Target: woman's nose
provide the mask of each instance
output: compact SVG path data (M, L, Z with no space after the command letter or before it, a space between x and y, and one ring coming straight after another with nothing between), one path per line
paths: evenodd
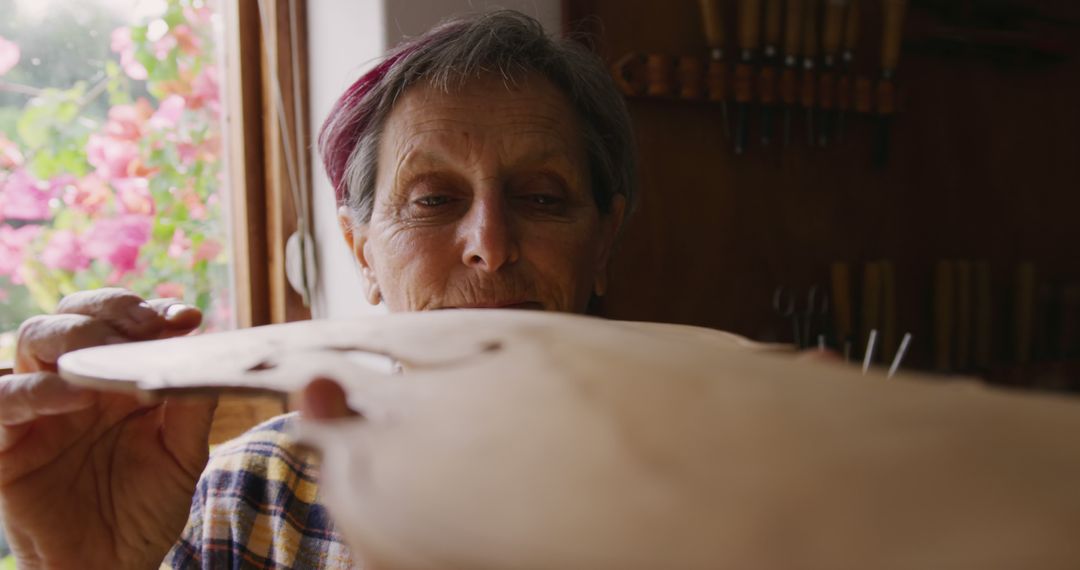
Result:
M467 266L486 272L496 272L505 265L514 263L518 259L520 252L512 221L502 196L488 196L475 199L462 222L462 233L464 238L463 261Z

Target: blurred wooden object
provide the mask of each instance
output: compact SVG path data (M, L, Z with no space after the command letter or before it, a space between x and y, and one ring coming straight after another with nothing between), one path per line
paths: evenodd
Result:
M1080 401L899 377L891 381L869 381L851 367L764 352L732 335L695 327L613 321L550 313L484 310L396 314L358 320L307 322L154 342L94 348L65 355L59 363L64 378L103 389L205 392L238 389L291 393L317 374L339 379L360 418L297 427L304 440L324 451L320 496L353 549L375 568L510 568L526 560L535 568L1016 568L1065 569L1080 559L1080 439ZM392 375L356 363L352 351L400 362L404 374Z

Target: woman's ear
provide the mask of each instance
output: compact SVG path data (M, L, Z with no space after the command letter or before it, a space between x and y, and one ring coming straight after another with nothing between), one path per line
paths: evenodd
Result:
M375 273L368 258L365 248L367 244L367 225L356 223L347 206L341 206L338 210L338 222L343 236L359 267L367 299L373 306L381 303L381 294Z
M612 253L621 230L625 215L626 203L625 197L617 193L612 199L611 208L609 212L600 216L600 238L597 254L594 281L594 293L598 296L602 296L606 293L608 276L608 267Z

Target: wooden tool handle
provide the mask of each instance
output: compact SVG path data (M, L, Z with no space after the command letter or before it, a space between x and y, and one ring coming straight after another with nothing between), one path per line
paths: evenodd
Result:
M935 271L934 303L935 357L935 367L938 371L947 372L951 370L952 343L954 330L953 323L954 270L953 263L946 260L938 261Z
M844 30L844 16L848 0L827 0L824 15L824 30L823 34L822 47L824 55L830 59L838 53L839 51Z
M902 30L908 2L904 0L883 0L883 20L882 66L883 74L890 75L896 68L899 60L902 41Z
M787 0L786 17L784 40L784 52L787 57L792 58L796 58L800 53L800 44L802 21L803 0Z
M818 42L818 24L817 15L818 0L806 0L803 9L802 54L805 62L811 62L817 56Z
M849 264L842 262L834 262L831 267L832 300L834 315L834 324L838 346L842 347L845 341L850 340L853 330L851 282Z
M1027 262L1019 265L1016 270L1014 309L1014 338L1015 346L1014 359L1017 364L1025 364L1031 361L1034 320L1035 290L1035 268L1033 263Z
M885 260L879 263L881 275L882 289L881 300L881 334L880 338L881 346L879 361L891 362L899 346L897 322L896 301L895 270L892 261Z
M766 0L765 14L764 37L766 48L766 57L772 57L776 55L776 50L779 46L781 36L782 12L782 0Z
M973 288L974 292L973 307L973 363L977 369L984 371L990 367L991 361L992 320L993 310L991 295L991 276L988 262L982 261L974 264L973 275Z
M739 0L738 8L739 14L738 43L744 54L757 50L760 44L760 29L761 9L760 0Z
M971 364L972 300L972 262L965 260L960 260L955 263L956 309L956 318L955 322L956 332L955 360L954 367L957 371L963 372L969 369Z
M870 331L880 329L881 305L881 271L880 264L876 262L870 262L865 265L862 296L862 325L860 341L862 349L867 347Z
M860 12L860 0L850 0L846 13L843 46L846 53L853 53L857 46L859 35L861 13Z
M707 44L713 52L713 58L718 57L717 53L721 54L724 46L725 38L723 20L723 0L699 0L702 13L702 17Z

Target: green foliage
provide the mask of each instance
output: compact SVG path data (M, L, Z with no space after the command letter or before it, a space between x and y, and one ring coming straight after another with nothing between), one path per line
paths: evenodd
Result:
M59 88L38 76L36 67L20 64L4 78L41 88L36 95L14 104L9 96L0 97L0 133L20 154L22 163L0 167L0 192L15 192L15 185L3 186L18 175L33 177L36 191L21 184L22 199L47 204L48 219L25 221L6 219L0 209L0 230L39 227L13 274L0 274L0 331L9 330L31 314L52 311L63 295L79 290L108 286L124 286L145 297L178 296L202 308L211 327L227 326L231 315L228 291L228 252L219 183L222 167L220 100L207 78L215 62L213 29L196 0L168 0L165 13L126 28L131 40L112 54L108 46L117 47L115 15L88 17L99 25L94 46L86 47L89 53L107 53L88 69L76 64L62 71L82 73ZM25 55L57 49L48 45L64 43L60 37L23 39L25 35L0 23L0 35L18 38ZM161 18L169 30L150 39L150 21ZM76 43L85 44L83 29Z

